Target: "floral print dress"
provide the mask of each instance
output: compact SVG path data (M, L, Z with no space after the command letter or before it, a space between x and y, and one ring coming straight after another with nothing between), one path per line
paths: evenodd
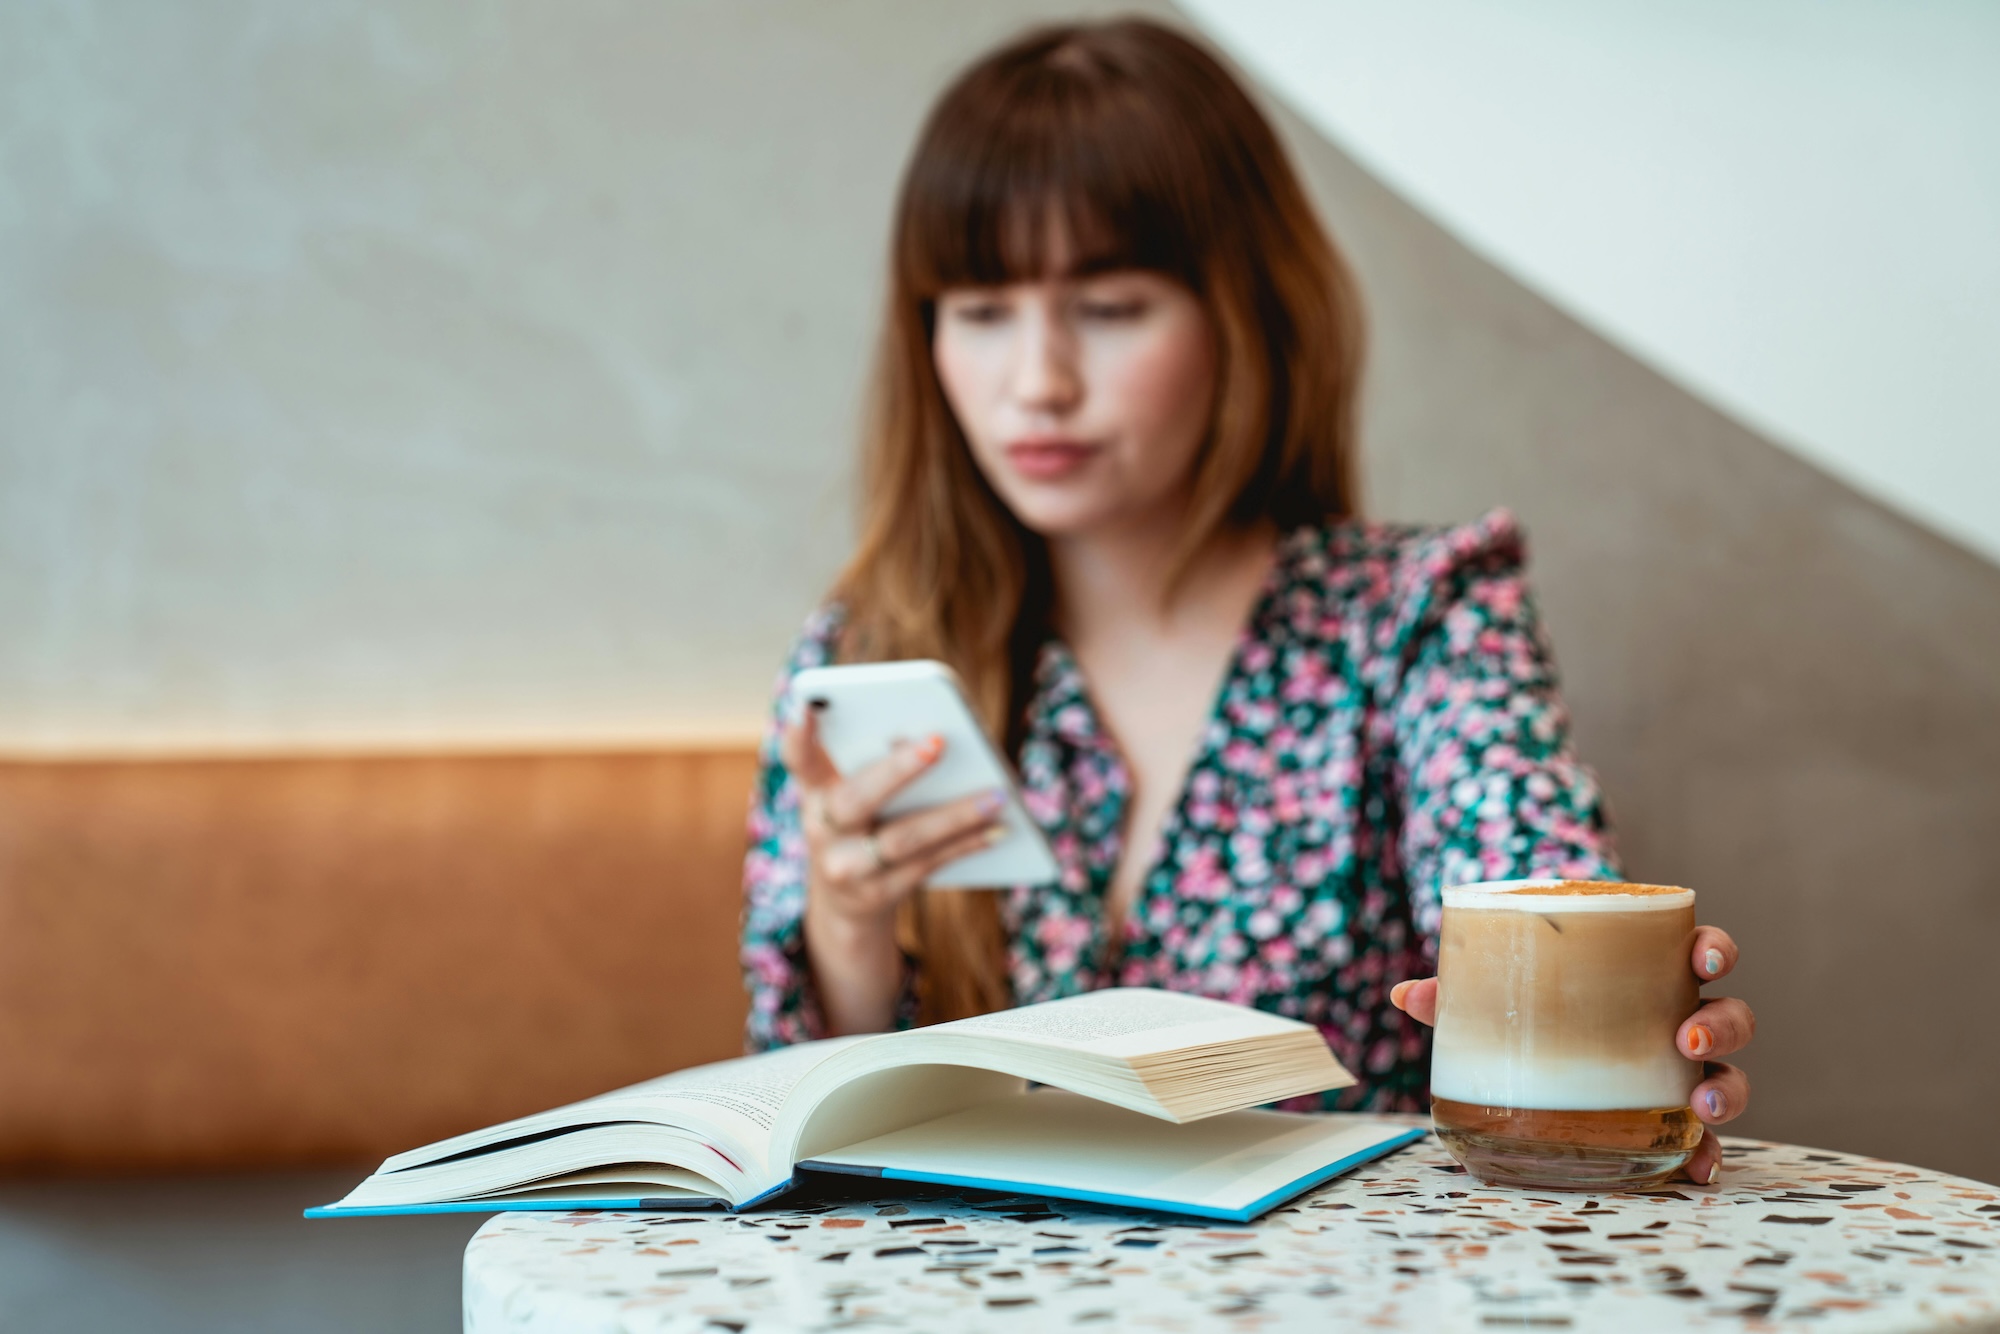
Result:
M1551 655L1524 580L1522 534L1504 510L1471 524L1445 529L1339 521L1289 532L1237 646L1177 805L1169 812L1115 949L1106 950L1104 900L1123 847L1129 776L1066 646L1052 639L1040 654L1018 766L1029 811L1046 832L1063 872L1058 883L1017 887L1003 898L1016 1003L1035 1002L1118 984L1196 992L1312 1022L1359 1084L1287 1105L1415 1111L1427 1106L1428 1031L1389 1004L1393 983L1434 973L1442 886L1518 876L1619 877L1596 779L1573 755ZM804 852L795 786L777 757L776 725L766 742L750 822L742 960L751 997L748 1044L756 1050L825 1035L803 948ZM829 660L841 613L834 605L810 620L780 680L780 699L793 671Z

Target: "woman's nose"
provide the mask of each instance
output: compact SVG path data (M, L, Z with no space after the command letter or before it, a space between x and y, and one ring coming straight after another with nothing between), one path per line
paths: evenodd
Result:
M1014 395L1021 405L1035 411L1058 412L1074 407L1081 397L1082 381L1078 373L1073 339L1060 320L1045 312L1036 312L1023 321L1021 342L1017 353L1014 378Z

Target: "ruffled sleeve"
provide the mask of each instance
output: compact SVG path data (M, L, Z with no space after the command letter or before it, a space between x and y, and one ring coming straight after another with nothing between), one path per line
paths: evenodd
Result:
M1588 879L1622 876L1597 780L1571 751L1569 714L1560 696L1554 660L1524 576L1524 539L1512 515L1498 509L1474 523L1424 536L1408 545L1397 564L1390 660L1402 666L1389 703L1404 807L1399 850L1416 924L1434 951L1443 887L1476 881L1547 876Z

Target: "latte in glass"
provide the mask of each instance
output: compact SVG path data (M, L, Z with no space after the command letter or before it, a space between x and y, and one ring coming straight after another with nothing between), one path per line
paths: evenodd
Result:
M1688 1099L1703 1070L1676 1049L1677 1028L1701 1003L1690 959L1695 926L1693 890L1602 881L1501 881L1445 889L1432 1074L1433 1118L1440 1141L1470 1173L1489 1183L1548 1189L1630 1190L1661 1185L1688 1160L1703 1134Z

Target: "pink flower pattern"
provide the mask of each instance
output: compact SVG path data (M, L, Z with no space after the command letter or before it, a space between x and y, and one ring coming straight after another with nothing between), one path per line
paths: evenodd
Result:
M1428 1032L1388 1003L1393 983L1434 972L1442 886L1534 874L1615 879L1620 873L1595 776L1572 755L1553 660L1523 576L1523 535L1504 510L1446 529L1341 521L1290 532L1241 638L1177 806L1167 818L1110 967L1101 904L1123 849L1129 775L1066 646L1051 639L1039 658L1018 765L1031 816L1045 829L1063 872L1056 883L1016 887L1004 899L1015 1001L1042 1001L1110 985L1151 986L1205 994L1313 1022L1359 1085L1289 1105L1421 1111L1427 1104ZM777 757L774 725L751 812L742 959L750 995L749 1046L760 1049L824 1035L802 946L803 860L795 789ZM841 612L832 604L810 619L781 677L828 659ZM907 990L898 1025L914 1018Z

